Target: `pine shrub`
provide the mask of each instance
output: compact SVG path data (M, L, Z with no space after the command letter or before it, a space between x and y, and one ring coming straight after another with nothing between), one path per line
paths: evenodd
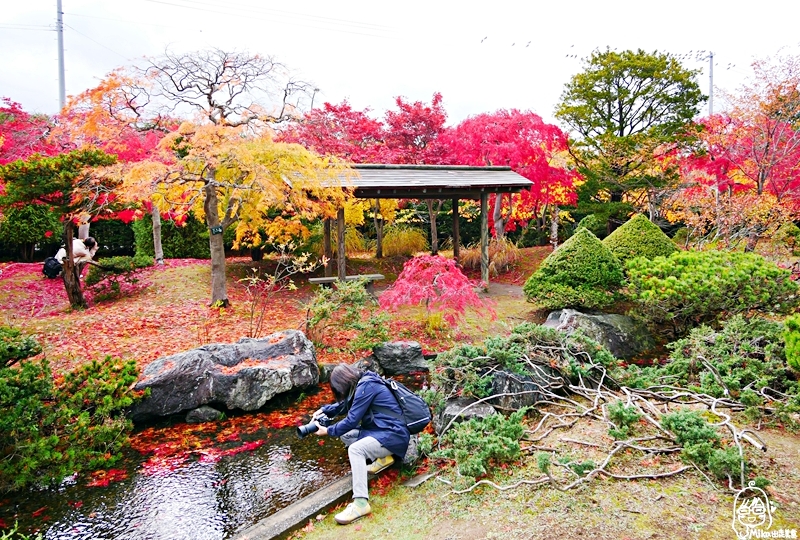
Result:
M459 483L472 484L476 477L488 475L493 467L517 461L521 455L520 441L526 430L522 423L526 410L522 409L513 413L507 417L501 414L494 414L482 419L473 418L465 422L457 423L445 433L440 442L441 448L431 454L431 457L455 460L460 477Z
M526 281L523 290L528 300L546 309L579 308L601 308L612 304L616 298L616 292L623 283L623 271L620 262L608 248L593 234L588 229L579 228L576 233L544 260L538 270Z
M0 368L0 491L14 491L30 486L46 487L57 484L66 476L77 472L111 466L119 460L132 425L123 412L139 397L130 389L138 377L135 361L131 360L125 362L108 357L101 362L95 361L85 364L71 372L54 377L47 360L36 361L22 360L18 366Z
M652 259L658 256L668 256L677 251L677 247L661 229L642 214L637 214L602 240L603 244L610 249L623 265L629 260L637 256L641 256Z
M41 345L31 336L23 336L19 330L5 326L0 326L0 366L9 366L19 361L39 354L42 350Z
M682 457L713 473L718 479L737 478L744 464L736 447L723 447L719 434L716 428L709 424L698 412L685 409L681 409L675 412L662 416L662 423L665 428L675 434L677 443L682 446Z
M786 318L784 322L785 330L783 335L785 342L785 351L787 363L791 368L800 373L800 314L796 314Z
M152 257L140 252L133 257L125 256L110 257L102 259L101 266L90 265L85 281L93 301L111 300L130 295L140 291L147 287L150 283L141 279L138 271L142 268L152 266L154 261Z
M588 374L587 363L599 364L610 369L616 366L616 359L601 345L580 333L566 334L551 328L531 323L524 323L513 328L510 336L488 336L483 344L462 344L440 354L431 361L431 383L442 395L443 400L455 396L482 398L489 396L495 373L499 370L525 375L533 375L529 360L539 365L549 366L571 376Z
M635 312L649 323L655 325L667 322L673 325L673 331L679 334L698 324L753 311L786 313L799 304L798 285L792 281L790 272L754 253L711 251L700 252L677 252L668 257L660 257L650 260L643 257L633 259L627 262L628 282L627 295L636 304Z

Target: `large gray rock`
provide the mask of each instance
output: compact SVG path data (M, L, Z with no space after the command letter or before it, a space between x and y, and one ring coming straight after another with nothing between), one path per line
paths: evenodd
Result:
M132 413L134 421L153 416L165 416L211 404L224 404L228 409L257 410L276 395L295 389L317 385L319 376L314 346L301 331L287 330L260 339L244 338L233 344L213 344L155 360L145 368L134 389L142 391L150 388L150 396L134 406Z
M438 435L442 435L444 431L455 417L455 422L467 421L472 418L477 418L481 419L497 413L497 411L489 404L485 402L474 404L477 400L473 398L455 398L447 402L444 408L439 414L434 416L433 421L434 429Z
M394 342L388 342L374 347L372 356L379 366L381 373L391 376L392 375L405 374L422 371L428 371L428 364L423 355L421 346L418 342L412 341L398 341Z
M492 389L491 395L495 396L491 401L493 405L503 410L516 410L534 405L539 402L547 399L546 394L542 393L542 388L558 394L567 384L558 372L546 366L539 366L538 372L522 375L501 370L493 372Z
M617 358L628 360L655 347L655 342L652 336L644 325L625 315L613 314L585 314L572 309L565 309L550 313L544 325L569 334L579 329L587 336L593 339L606 348Z
M223 412L206 405L204 405L188 412L185 419L186 423L199 423L210 422L220 420L223 416Z

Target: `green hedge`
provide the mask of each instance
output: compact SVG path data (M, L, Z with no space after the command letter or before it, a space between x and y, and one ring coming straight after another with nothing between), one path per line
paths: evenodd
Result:
M99 247L98 256L106 256L133 255L135 251L135 242L133 228L133 223L126 223L117 219L111 219L91 222L90 235L96 239Z
M62 240L63 226L57 214L50 210L49 206L32 204L19 207L4 208L0 226L0 244L4 245L9 252L15 251L17 256L26 261L33 261L34 247L38 245L42 249L49 251L48 247L55 249Z
M165 258L191 258L206 259L210 258L209 233L205 224L190 214L183 226L178 226L172 220L163 219L161 225L162 247ZM135 240L136 254L144 253L152 257L155 255L154 250L152 224L152 216L146 215L141 219L133 223L133 229Z
M586 228L579 228L576 233L544 260L538 270L526 281L523 290L528 300L546 309L577 308L601 308L612 304L616 298L616 292L623 283L623 271L620 262L600 240Z

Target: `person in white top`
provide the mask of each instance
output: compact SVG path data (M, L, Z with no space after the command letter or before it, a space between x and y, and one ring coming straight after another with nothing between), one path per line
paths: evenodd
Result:
M88 237L82 240L77 238L73 238L72 248L73 254L73 261L78 269L78 275L81 275L84 268L93 258L98 249L97 241L92 237ZM65 248L61 247L56 254L55 258L58 262L63 264L67 254Z

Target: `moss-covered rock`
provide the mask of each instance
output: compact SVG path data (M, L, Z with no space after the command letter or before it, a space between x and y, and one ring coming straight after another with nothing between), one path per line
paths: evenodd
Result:
M642 214L637 214L601 241L624 265L628 260L641 255L651 260L659 256L667 257L677 250L675 243L656 225Z
M621 263L611 251L593 234L588 229L579 228L574 235L545 259L539 268L526 282L523 289L528 300L537 304L546 309L577 308L599 308L607 306L614 302L617 292L623 281L623 272Z

